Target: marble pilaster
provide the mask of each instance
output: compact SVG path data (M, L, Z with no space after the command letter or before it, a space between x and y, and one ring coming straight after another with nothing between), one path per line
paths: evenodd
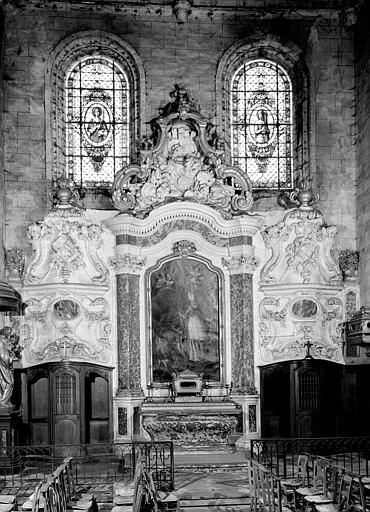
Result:
M231 313L231 340L232 394L251 394L255 393L254 384L254 361L253 338L253 300L252 275L245 273L230 274L230 291Z
M117 277L117 314L118 360L118 393L131 396L142 394L140 376L140 337L139 276L132 274L119 274Z

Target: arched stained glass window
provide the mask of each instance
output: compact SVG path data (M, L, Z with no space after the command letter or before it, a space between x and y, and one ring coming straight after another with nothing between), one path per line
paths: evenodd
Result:
M130 114L129 109L129 83L126 73L116 61L104 56L89 56L81 59L70 68L66 78L66 161L68 175L72 177L77 184L87 188L110 188L117 171L129 162L129 142L130 138L129 127Z
M291 81L287 73L278 63L265 59L256 59L244 63L234 73L231 84L231 137L232 163L239 167L247 173L252 182L253 188L260 189L274 189L278 190L292 188L293 172L293 129L292 86Z

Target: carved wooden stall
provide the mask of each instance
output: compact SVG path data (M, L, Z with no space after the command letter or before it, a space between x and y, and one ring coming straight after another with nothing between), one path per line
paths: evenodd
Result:
M184 90L177 88L174 102L170 103L156 121L153 138L145 141L142 165L128 165L116 176L113 195L114 204L122 213L105 222L116 238L114 262L117 286L118 330L118 390L114 400L117 439L124 440L141 435L155 439L173 439L179 443L225 442L239 423L239 436L246 438L257 434L258 398L254 385L253 318L253 294L252 275L257 263L254 254L253 237L261 227L262 217L250 214L252 195L249 180L236 169L223 163L223 152L208 143L207 122L195 109ZM184 376L184 372L201 375L196 394L189 387L185 393L173 393L173 374ZM203 436L212 422L213 433L220 433L211 440ZM195 421L199 428L188 434Z

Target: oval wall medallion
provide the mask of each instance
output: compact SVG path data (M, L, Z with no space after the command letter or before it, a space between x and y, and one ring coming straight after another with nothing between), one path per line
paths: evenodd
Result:
M317 313L317 304L313 301L309 299L302 299L293 303L292 308L292 313L295 317L300 318L307 318L314 317Z
M62 299L56 302L55 302L53 307L54 313L57 318L61 320L71 320L76 318L80 313L80 308L78 304L72 300L68 299Z

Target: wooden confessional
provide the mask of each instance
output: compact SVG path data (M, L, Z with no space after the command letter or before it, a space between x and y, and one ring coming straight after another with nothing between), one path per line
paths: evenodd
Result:
M338 435L338 426L340 422L341 410L341 387L342 365L322 360L308 359L296 361L288 361L265 366L260 368L261 374L261 431L262 437L325 437Z
M112 407L111 390L111 368L84 363L59 362L38 365L26 370L26 377L27 397L24 404L25 421L28 425L28 441L31 445L99 443L103 442L108 443L112 441L112 432L111 411Z

